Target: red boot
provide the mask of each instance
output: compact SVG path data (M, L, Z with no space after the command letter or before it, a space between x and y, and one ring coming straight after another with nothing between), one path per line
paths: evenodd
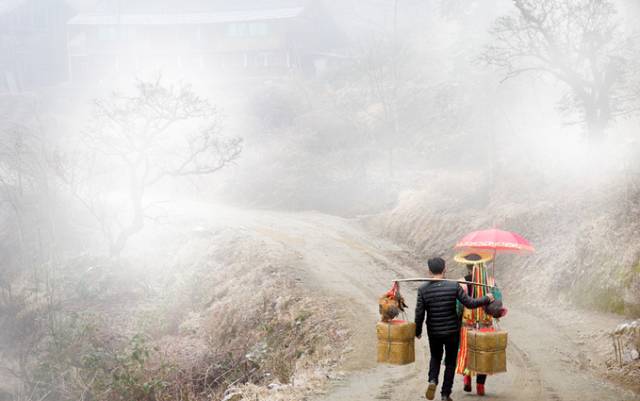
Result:
M486 395L485 394L485 385L483 384L477 384L477 395L482 396Z
M465 375L464 378L464 385L463 390L466 392L470 392L472 391L471 376L467 375Z

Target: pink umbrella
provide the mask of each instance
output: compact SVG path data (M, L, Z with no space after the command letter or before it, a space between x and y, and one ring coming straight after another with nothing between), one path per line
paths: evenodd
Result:
M486 230L472 232L463 237L454 247L457 249L493 250L494 254L498 252L525 253L534 251L534 247L524 238L516 233L500 230L495 228Z
M466 235L456 244L454 248L459 249L485 251L489 250L493 251L494 256L492 265L493 275L495 278L495 257L498 252L513 253L521 254L534 252L534 247L524 238L518 234L493 228L486 230L476 231Z

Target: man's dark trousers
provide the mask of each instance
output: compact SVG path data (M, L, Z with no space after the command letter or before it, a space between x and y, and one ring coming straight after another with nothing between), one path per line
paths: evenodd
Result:
M445 357L445 368L443 384L441 390L441 394L447 396L451 394L454 380L459 342L459 333L443 336L429 336L429 344L431 357L428 376L429 382L433 382L438 383L440 368L444 349Z

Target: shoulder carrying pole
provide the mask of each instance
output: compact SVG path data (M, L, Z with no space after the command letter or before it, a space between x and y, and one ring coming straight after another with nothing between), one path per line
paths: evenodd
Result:
M497 287L473 282L461 280L448 279L426 278L409 278L407 279L396 279L392 281L395 282L428 282L443 281L454 282L462 284L466 284L485 287L490 288L495 288Z

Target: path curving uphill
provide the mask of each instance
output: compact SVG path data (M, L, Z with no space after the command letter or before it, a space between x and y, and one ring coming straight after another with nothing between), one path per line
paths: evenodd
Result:
M375 324L379 318L377 300L380 295L390 288L392 279L426 274L422 263L412 258L410 253L387 240L379 238L365 230L357 221L318 213L293 213L262 211L225 210L221 215L214 216L215 224L242 226L268 241L295 250L300 256L300 262L295 268L298 280L311 290L343 300L340 304L349 318L347 322L352 333L350 348L343 367L346 373L343 379L333 381L323 394L311 397L308 401L361 401L384 400L402 401L423 400L427 373L428 350L426 337L416 343L416 363L404 366L376 365L376 351ZM488 378L486 400L557 401L626 401L640 400L640 395L618 387L598 377L598 373L580 364L579 360L584 357L569 326L553 325L538 308L537 313L530 313L532 306L513 302L506 291L505 296L510 310L501 327L509 331L508 372ZM407 283L401 288L409 304L408 318L412 319L417 284ZM477 399L475 393L463 393L460 375L456 377L452 399L457 400ZM601 321L594 331L609 329L611 322Z
M296 214L266 213L262 219L254 220L258 232L275 240L287 243L303 256L300 273L307 286L341 298L351 317L349 321L353 335L351 342L352 352L348 354L345 366L348 373L344 380L333 382L325 394L313 397L312 401L356 401L387 400L404 401L424 399L428 353L426 338L416 343L416 363L400 367L375 364L376 351L375 324L378 319L377 298L390 287L393 278L425 274L421 263L411 259L410 254L396 245L371 235L355 221L316 213L300 213ZM524 305L510 303L510 314L502 323L502 327L509 331L508 372L488 379L486 400L573 401L623 401L640 400L640 396L612 385L566 357L576 346L573 334L547 322L544 316L529 313ZM408 319L412 319L417 284L403 285L403 294L407 297L410 307ZM458 375L452 396L456 400L469 400L478 397L461 391L461 381Z

